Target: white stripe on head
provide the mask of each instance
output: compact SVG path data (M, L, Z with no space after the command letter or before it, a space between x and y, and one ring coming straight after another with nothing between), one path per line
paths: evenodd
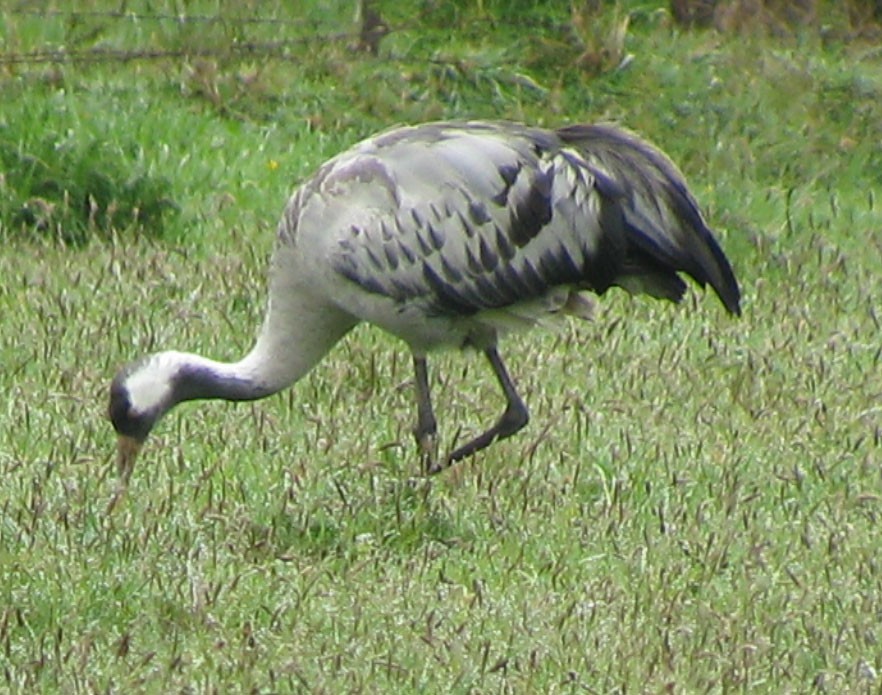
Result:
M149 356L126 377L124 383L132 410L136 413L143 413L160 408L167 400L171 393L173 381L183 362L182 353L174 352L163 352Z

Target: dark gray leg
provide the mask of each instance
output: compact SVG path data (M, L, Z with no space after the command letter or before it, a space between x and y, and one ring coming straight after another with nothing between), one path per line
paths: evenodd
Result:
M428 380L427 364L426 359L415 355L413 359L415 374L415 384L417 404L417 422L413 430L414 435L421 454L423 469L426 473L431 474L438 472L441 468L438 464L437 449L437 425L433 411Z
M491 428L455 450L448 457L446 464L448 466L485 448L495 441L507 438L515 433L525 426L529 419L529 414L526 406L518 394L512 381L494 345L484 350L507 400L507 406L501 417Z

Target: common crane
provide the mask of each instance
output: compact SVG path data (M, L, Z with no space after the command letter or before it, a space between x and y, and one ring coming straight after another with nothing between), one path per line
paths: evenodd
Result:
M117 465L123 481L129 480L138 450L159 419L179 402L197 399L255 400L274 394L298 381L355 325L365 320L405 340L413 356L417 415L414 433L426 470L433 473L519 431L528 421L528 412L497 350L497 338L508 330L531 327L550 313L584 314L590 305L580 292L604 293L612 286L678 302L686 289L679 272L713 288L730 314L740 314L740 291L732 269L705 222L679 170L664 153L635 134L614 125L571 125L553 131L505 122L439 122L393 129L369 138L325 163L295 190L283 212L270 269L268 308L254 348L237 363L221 363L194 354L172 351L149 355L122 368L111 383L109 415L119 436ZM506 409L493 426L439 459L427 367L427 353L446 346L483 350L505 396Z

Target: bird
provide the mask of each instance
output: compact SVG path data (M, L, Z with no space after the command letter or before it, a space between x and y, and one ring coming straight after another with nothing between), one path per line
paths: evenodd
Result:
M553 130L507 121L444 121L399 126L369 137L327 161L293 191L282 213L270 262L266 314L253 347L240 361L228 363L181 351L158 352L126 364L110 382L109 417L118 435L116 462L120 479L128 483L140 449L159 419L180 402L201 399L249 401L270 396L294 384L308 372L356 325L365 321L402 339L412 354L416 408L415 440L425 473L434 474L523 429L530 415L497 348L502 335L543 324L555 315L589 316L594 300L612 287L679 303L687 286L681 274L712 288L729 314L741 315L741 292L732 267L704 218L679 169L663 151L629 129L614 123L570 124ZM484 354L505 398L505 408L493 425L444 456L438 454L438 427L431 400L427 355L441 348L471 348Z

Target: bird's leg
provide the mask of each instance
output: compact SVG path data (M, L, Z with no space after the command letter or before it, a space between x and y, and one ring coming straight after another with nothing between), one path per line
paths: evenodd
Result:
M417 405L417 422L413 430L421 455L424 473L433 474L442 469L438 464L437 449L437 425L433 410L428 380L428 375L426 358L414 355L413 359L415 374L415 382Z
M455 450L447 457L446 465L448 466L485 448L495 441L509 437L525 426L529 419L528 409L519 395L495 347L491 346L484 351L490 363L507 399L507 407L496 423L486 431Z

